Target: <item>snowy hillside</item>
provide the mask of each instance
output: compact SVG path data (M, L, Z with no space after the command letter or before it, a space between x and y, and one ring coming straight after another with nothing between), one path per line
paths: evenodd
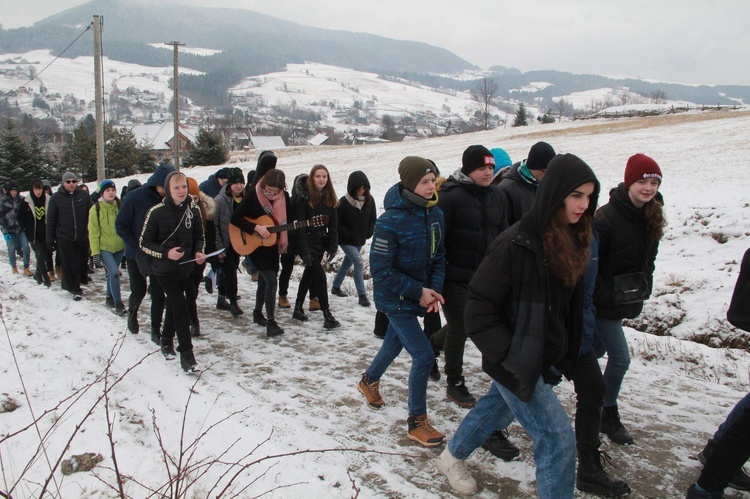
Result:
M104 459L93 471L64 476L57 470L46 488L61 498L115 497L114 464L127 478L122 487L128 497L156 497L155 489L165 492L177 466L165 457L182 458L185 498L226 497L340 498L353 497L452 497L449 486L429 462L441 449L427 450L405 438L408 356L402 353L380 382L386 407L377 413L367 409L354 384L381 344L372 334L375 309L357 306L355 298L331 297L332 311L343 327L327 333L317 312L304 325L291 319L291 310L277 310L277 318L287 334L271 340L250 320L256 286L244 273L239 280L245 317L237 319L215 309L215 296L201 292L199 300L203 336L195 341L195 357L207 369L199 380L182 373L176 361L166 362L146 334L127 334L124 318L114 316L104 305L103 274L98 270L79 303L55 285L49 290L10 272L4 246L0 250L0 381L0 406L18 405L13 412L0 412L0 488L16 497L38 497L57 459L87 452L101 453ZM643 314L650 325L664 318L676 318L667 338L626 329L634 359L622 389L620 412L638 445L623 448L603 439L616 467L609 472L629 482L636 497L679 498L701 469L694 457L735 402L749 390L750 355L744 350L714 349L685 340L708 331L721 338L732 332L724 317L743 252L749 246L750 112L721 112L630 120L556 124L530 129L508 129L406 143L351 147L289 148L276 152L288 180L321 162L329 167L338 194L343 195L349 172L362 169L369 177L379 209L385 192L397 179L397 163L408 154L432 158L446 176L459 166L462 152L471 143L505 148L514 161L523 159L532 143L545 139L560 153L576 153L593 167L605 193L620 181L627 157L638 151L654 157L664 173L663 192L669 224L656 261L655 295ZM468 464L480 486L478 497L527 498L535 494L531 441L516 423L509 432L522 451L519 461L504 463L479 449ZM466 412L446 400L443 380L428 385L428 410L435 426L450 438ZM489 387L476 348L467 343L467 384L476 395ZM571 416L575 405L572 384L564 382L556 390ZM216 170L216 166L184 170L200 181ZM255 154L239 165L246 172L255 166ZM301 270L297 266L290 291L294 295ZM108 420L115 446L115 462L107 434ZM342 289L353 294L353 283L347 278ZM728 492L726 498L744 497L738 492ZM45 454L36 454L42 440ZM143 313L140 330L147 329Z

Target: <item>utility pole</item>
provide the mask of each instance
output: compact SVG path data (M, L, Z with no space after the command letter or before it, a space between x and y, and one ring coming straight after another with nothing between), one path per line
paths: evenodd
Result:
M101 49L101 30L103 23L103 19L97 15L93 15L94 37L94 62L95 84L95 122L97 173L97 182L100 183L105 179L105 154L104 131L103 92L102 58Z
M174 93L173 122L174 127L172 148L173 156L173 162L175 168L178 172L180 168L179 155L179 112L178 69L178 60L179 46L183 46L186 44L176 41L169 42L164 42L165 45L172 45L174 52L174 60L173 89Z

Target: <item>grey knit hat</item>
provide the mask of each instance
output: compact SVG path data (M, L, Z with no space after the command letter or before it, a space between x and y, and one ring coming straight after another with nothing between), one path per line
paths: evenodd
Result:
M72 172L68 171L63 174L62 179L62 183L64 183L68 180L76 180L78 179L76 175Z

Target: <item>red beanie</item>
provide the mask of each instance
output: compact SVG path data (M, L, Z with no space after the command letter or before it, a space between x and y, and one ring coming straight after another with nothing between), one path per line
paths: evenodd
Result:
M624 175L624 182L626 190L634 183L640 180L650 178L656 178L661 184L662 178L662 173L657 163L651 158L643 154L639 153L632 156L628 159Z

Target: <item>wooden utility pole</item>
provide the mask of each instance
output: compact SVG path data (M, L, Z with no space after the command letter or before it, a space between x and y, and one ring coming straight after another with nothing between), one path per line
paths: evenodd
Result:
M103 19L97 15L93 15L94 37L94 61L95 83L95 125L96 147L97 171L97 182L100 183L105 179L105 153L104 130L103 95L103 80L102 65L101 42L101 28L103 24Z
M178 69L178 60L179 46L183 46L186 44L176 41L169 42L163 42L167 45L172 45L174 52L174 65L173 83L174 99L173 115L174 127L172 148L173 156L173 162L175 168L178 172L180 168L179 153L179 112Z

